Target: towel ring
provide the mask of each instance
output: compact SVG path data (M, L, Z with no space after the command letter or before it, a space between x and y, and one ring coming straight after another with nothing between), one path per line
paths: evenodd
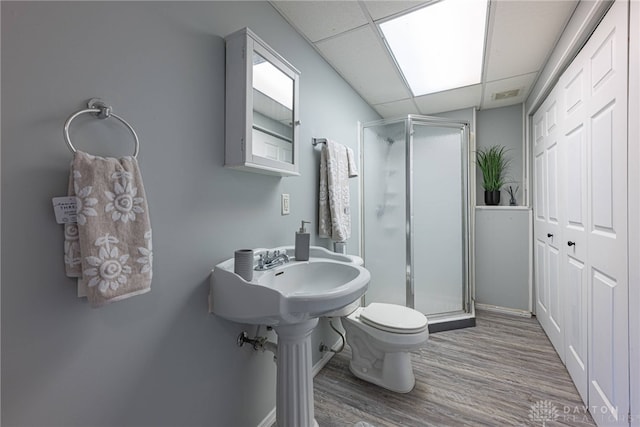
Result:
M77 150L76 149L71 142L69 134L69 128L73 120L80 115L87 113L93 113L98 119L105 119L111 117L116 119L126 126L131 133L135 141L135 146L133 156L136 159L139 151L139 139L133 127L125 120L112 112L112 108L108 106L99 98L92 98L87 102L88 109L81 110L71 115L65 122L63 134L66 143L71 152L75 154Z

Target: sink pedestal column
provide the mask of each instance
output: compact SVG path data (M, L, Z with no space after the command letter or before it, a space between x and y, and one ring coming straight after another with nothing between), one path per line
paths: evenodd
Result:
M312 357L311 334L318 322L317 318L299 323L274 327L278 336L277 351L277 372L276 423L278 427L319 427L314 418L314 404L312 366Z

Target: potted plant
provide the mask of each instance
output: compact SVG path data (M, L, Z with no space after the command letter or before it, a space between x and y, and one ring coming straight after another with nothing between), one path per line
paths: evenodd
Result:
M476 153L476 162L482 173L483 179L483 187L485 191L485 205L498 205L500 202L500 191L505 182L506 174L510 160L506 156L507 149L503 146L495 145L487 148L480 148Z

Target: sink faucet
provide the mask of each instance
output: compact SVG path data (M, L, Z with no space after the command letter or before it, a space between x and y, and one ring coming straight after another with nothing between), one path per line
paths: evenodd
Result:
M273 252L273 255L270 255L268 250L266 253L261 253L259 257L258 264L255 268L255 270L260 271L271 269L283 264L289 262L289 256L285 253L278 250Z

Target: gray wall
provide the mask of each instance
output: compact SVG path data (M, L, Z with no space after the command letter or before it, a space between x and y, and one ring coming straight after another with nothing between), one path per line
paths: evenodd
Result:
M332 138L357 148L357 122L380 118L266 2L108 2L2 2L2 306L2 426L249 426L258 424L275 405L275 368L270 353L256 353L235 346L236 335L245 328L207 314L209 269L239 248L291 244L300 219L317 220L318 152L311 147L311 136ZM74 282L64 276L62 257L62 227L55 223L50 198L65 194L71 156L62 139L63 121L93 96L103 97L118 114L131 122L141 137L140 163L145 183L154 234L155 267L151 292L95 310L75 296ZM301 177L281 179L223 168L224 142L224 42L222 37L247 25L301 71ZM75 121L71 136L79 148L104 156L130 154L130 137L116 123L88 119ZM280 193L291 194L291 216L280 216ZM355 225L348 251L357 253L358 229ZM357 200L357 180L352 180L353 201ZM354 201L353 218L356 222L360 215Z
M476 117L476 148L501 145L507 148L507 156L511 159L507 181L501 193L500 207L484 207L484 191L482 187L482 174L476 167L476 204L482 208L476 208L475 227L475 299L477 303L517 310L529 311L529 210L521 205L527 205L524 190L524 173L523 104L478 111ZM506 189L509 185L520 188L516 194L517 208L509 207L509 196Z
M506 181L501 193L500 205L509 205L509 197L507 189L510 185L515 189L517 185L519 189L516 195L517 205L527 204L524 199L523 166L524 141L523 136L523 104L486 110L477 111L476 138L476 149L499 145L506 147L506 156L510 159L510 163ZM476 176L476 195L477 205L484 205L484 190L482 186L482 173L477 167Z
M530 209L513 210L508 208L488 208L476 210L476 220L475 299L476 303L523 311L530 311L529 300L529 250L530 246L529 233L529 225Z

